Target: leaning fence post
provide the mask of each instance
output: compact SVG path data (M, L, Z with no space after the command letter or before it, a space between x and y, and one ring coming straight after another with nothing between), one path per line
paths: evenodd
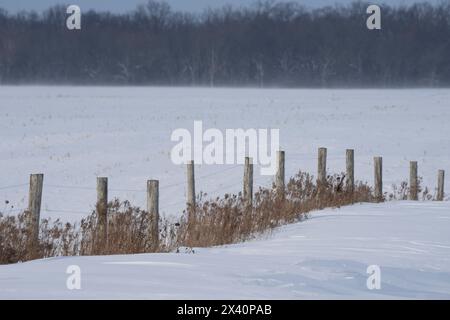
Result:
M277 169L275 185L278 192L284 192L285 184L285 152L283 151L278 151L277 154L277 161L278 165Z
M194 165L194 161L189 161L187 165L187 208L189 213L192 213L195 208L196 203L195 194L195 184Z
M327 149L325 148L319 148L318 151L318 179L317 177L319 187L322 187L326 185L326 169L327 153Z
M437 197L437 201L443 201L444 199L444 183L445 171L443 170L439 170L438 173L438 188Z
M107 231L107 221L108 199L108 178L104 177L97 177L97 202L96 206L97 212L98 236L98 243L100 252L106 250L108 229Z
M354 150L352 149L347 149L346 152L346 183L347 191L351 193L353 193L354 189Z
M159 246L159 180L148 180L147 183L147 205L148 213L150 216L150 228L151 244L152 248L156 251Z
M409 195L409 199L414 201L418 200L418 165L417 161L411 161L410 164L410 182Z
M382 170L382 157L375 157L374 160L374 196L377 201L383 201L383 191Z
M40 214L42 198L43 185L43 181L44 175L42 174L32 174L30 176L29 195L29 199L28 210L31 215L31 225L32 231L31 239L33 245L38 244L39 238L39 232Z
M253 200L253 163L252 158L246 156L245 161L244 176L243 195L245 206L248 207L252 206Z

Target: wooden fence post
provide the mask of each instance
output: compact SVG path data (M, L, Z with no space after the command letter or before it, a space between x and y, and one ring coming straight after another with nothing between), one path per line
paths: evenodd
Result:
M253 203L253 163L252 158L246 156L245 160L244 177L243 194L244 202L246 207L251 207Z
M318 186L321 187L325 186L327 181L326 171L327 153L327 149L325 148L319 148L318 151L318 179L317 177Z
M410 182L409 195L409 199L414 201L418 200L418 165L417 161L411 161L410 164Z
M283 151L278 151L277 154L278 166L277 170L276 177L275 185L278 192L284 192L285 184L285 152Z
M195 208L196 203L195 186L194 161L189 161L187 165L187 206L188 212L192 213Z
M40 214L42 199L43 184L44 174L32 174L30 176L29 195L29 199L28 210L31 215L31 227L32 229L31 240L32 241L31 245L37 245L39 240L39 234Z
M437 201L443 201L444 199L444 183L445 171L443 170L439 170L438 173L438 188L437 197Z
M96 208L97 212L98 236L98 245L97 249L99 250L99 254L103 253L106 249L107 243L107 236L108 232L107 228L108 220L107 222L108 200L108 178L104 177L97 177L97 201Z
M383 190L382 169L382 157L375 157L374 160L374 196L376 200L380 202L383 201Z
M159 247L159 180L148 180L147 183L147 205L148 213L150 216L150 230L149 230L151 238L151 244L153 251L157 251Z
M353 193L354 189L354 150L352 149L347 149L346 152L346 187L348 192Z

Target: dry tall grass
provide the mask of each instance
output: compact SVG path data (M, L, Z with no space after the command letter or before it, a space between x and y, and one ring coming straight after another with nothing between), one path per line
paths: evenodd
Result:
M370 187L362 183L356 185L353 193L347 192L342 186L342 180L339 175L329 176L326 185L318 187L311 175L304 173L299 173L288 182L284 192L279 192L274 186L270 189L260 188L255 194L252 208L246 207L245 202L241 195L228 195L208 201L202 200L208 196L201 193L197 206L191 215L192 219L187 219L188 214L184 214L184 219L179 231L179 239L183 239L183 243L190 247L202 247L234 243L248 240L261 233L270 231L279 226L302 220L308 212L329 207L338 207L351 204L355 202L370 202L374 200Z
M407 181L402 181L399 186L395 185L392 185L392 192L387 195L386 194L386 198L390 200L408 200L409 196L410 189L409 185ZM418 183L417 187L418 199L425 201L429 201L436 198L436 194L432 195L427 187L422 187L423 181L423 177L418 177Z
M277 190L273 185L271 189L260 188L256 193L251 207L246 204L241 194L235 195L228 194L209 201L206 193L199 194L196 207L184 212L180 219L169 219L162 217L159 223L160 229L160 240L158 246L154 245L149 230L153 219L147 212L132 206L128 201L122 202L115 200L108 205L108 236L105 242L98 241L97 215L95 211L78 224L62 223L59 219L53 222L47 219L41 220L39 243L30 243L30 214L26 212L14 217L0 215L0 264L6 264L46 257L109 254L128 254L152 252L169 252L181 247L204 247L242 242L250 239L262 233L269 232L279 226L302 220L308 212L329 207L338 207L358 202L370 202L374 201L370 187L364 183L357 183L352 193L346 191L341 176L329 176L325 185L318 186L311 175L300 172L287 183L285 190Z

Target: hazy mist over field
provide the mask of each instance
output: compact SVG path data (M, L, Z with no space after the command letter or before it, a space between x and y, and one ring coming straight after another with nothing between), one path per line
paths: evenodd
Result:
M397 7L395 1L377 8L377 12L370 13L369 3L354 1L339 2L343 6L319 8L305 8L298 2L269 1L256 3L252 6L231 8L217 7L202 14L189 14L180 6L161 1L148 0L138 8L130 6L126 14L119 14L119 6L109 2L107 9L114 13L79 9L79 29L68 29L65 19L71 19L64 6L51 7L41 15L27 11L17 15L0 11L0 78L0 84L142 85L233 87L388 87L450 87L450 2L426 2L406 7ZM376 28L367 24L375 17L377 22Z

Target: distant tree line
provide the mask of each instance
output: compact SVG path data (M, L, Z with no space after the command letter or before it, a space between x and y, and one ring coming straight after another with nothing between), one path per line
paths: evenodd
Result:
M225 7L196 14L174 11L164 2L151 1L131 12L123 14L90 11L82 13L82 31L69 31L66 27L66 6L55 6L40 14L29 12L10 14L0 9L0 83L33 83L173 85L321 87L327 86L450 86L450 1L434 6L425 3L401 7L382 6L382 30L368 30L366 24L368 3L356 2L347 6L337 6L308 10L296 3L259 2L248 8Z

